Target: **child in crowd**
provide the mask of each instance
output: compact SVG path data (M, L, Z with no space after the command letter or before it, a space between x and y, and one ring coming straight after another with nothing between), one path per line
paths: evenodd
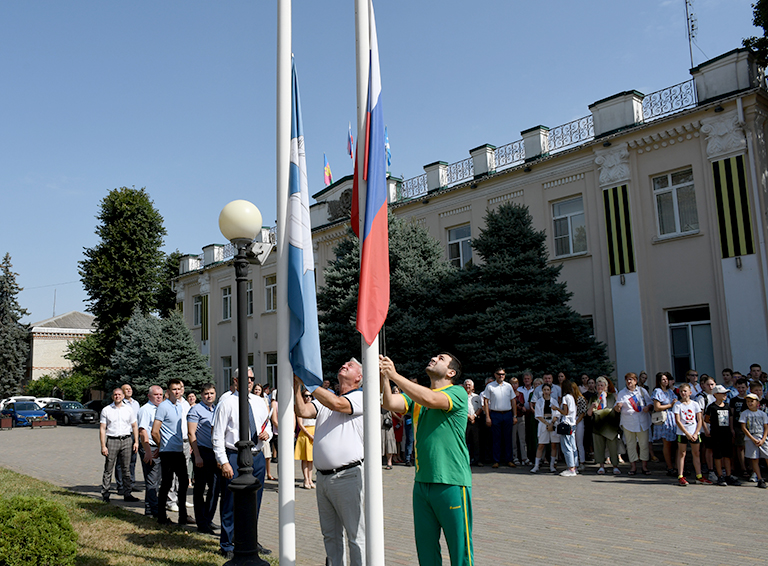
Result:
M768 414L768 400L764 396L764 391L763 384L759 381L752 381L749 386L750 393L754 394L758 397L759 401L757 409Z
M745 463L744 456L745 436L739 424L741 412L746 409L746 397L748 389L748 384L747 379L743 377L739 377L736 381L737 396L731 399L730 403L731 417L731 425L733 433L735 450L740 470L744 475L744 477L749 477L749 473L746 468Z
M741 485L738 479L732 475L731 463L732 445L732 435L730 423L730 408L725 402L730 391L722 385L716 385L712 391L715 401L706 408L704 420L709 429L710 441L714 462L714 470L718 476L717 485L722 486L730 485L735 486ZM723 474L723 465L726 470Z
M702 429L702 448L701 453L702 459L702 463L706 465L706 469L709 473L708 478L713 483L718 481L718 473L716 474L713 467L713 455L709 425L704 418L707 407L716 400L712 392L715 385L715 379L705 374L701 378L700 384L702 389L700 393L696 395L694 400L698 403L701 409L703 422Z
M690 443L693 463L696 476L696 483L703 484L713 484L710 480L702 476L700 457L700 432L702 425L701 410L699 404L691 400L691 388L689 383L684 383L678 388L681 399L673 408L678 429L678 481L680 486L687 486L688 482L684 476L684 465L687 448L687 444Z
M742 412L740 418L741 428L745 436L745 457L751 461L752 469L757 481L757 488L766 488L766 481L762 479L759 464L759 459L762 458L768 461L768 446L766 446L766 437L768 437L768 415L764 412L759 410L759 403L760 399L755 393L751 393L746 396L747 409Z
M554 473L556 470L556 464L560 440L559 435L554 431L558 420L552 409L551 388L549 384L544 383L541 390L542 396L536 403L535 412L536 421L539 421L538 430L538 445L534 467L529 471L532 473L537 473L547 444L551 444L551 449L550 472Z

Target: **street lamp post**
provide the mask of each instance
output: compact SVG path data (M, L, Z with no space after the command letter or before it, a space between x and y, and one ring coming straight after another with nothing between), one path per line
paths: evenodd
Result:
M239 440L236 444L238 453L237 462L238 468L237 475L228 486L233 491L234 505L234 559L229 563L238 565L269 566L258 554L257 491L263 486L253 474L253 459L252 450L255 446L250 433L250 414L248 381L246 288L249 264L248 253L251 249L255 238L262 226L262 215L256 206L246 200L235 200L226 205L219 215L219 224L221 232L235 247L237 251L234 260L236 279L238 384L239 406Z

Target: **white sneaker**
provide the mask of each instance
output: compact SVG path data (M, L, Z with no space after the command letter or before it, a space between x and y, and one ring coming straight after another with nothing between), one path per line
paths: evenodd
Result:
M714 483L716 483L719 479L717 475L714 471L710 471L708 475L708 479Z
M563 477L572 477L577 476L577 472L574 470L567 469L563 471L558 474Z
M748 481L752 483L756 483L757 481L757 477L756 473L752 473L752 474Z
M194 506L194 504L188 501L184 503L187 508L193 508Z
M614 467L613 470L613 474L616 476L620 475L621 473L620 469L616 467Z
M177 512L179 511L179 507L178 507L177 503L169 503L165 506L168 511Z
M530 473L538 473L539 469L539 466L537 465L532 468L531 467Z
M556 471L557 471L555 466L550 466L550 472L552 473L556 473Z

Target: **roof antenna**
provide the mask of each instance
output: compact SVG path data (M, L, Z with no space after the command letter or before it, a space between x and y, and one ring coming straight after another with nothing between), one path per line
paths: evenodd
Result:
M685 0L687 32L689 47L690 64L692 69L694 66L692 52L692 45L698 30L697 19L693 11L693 0Z
M53 315L51 316L55 317L56 316L55 312L56 314L55 308L56 310L56 289L54 289L54 293L53 308Z

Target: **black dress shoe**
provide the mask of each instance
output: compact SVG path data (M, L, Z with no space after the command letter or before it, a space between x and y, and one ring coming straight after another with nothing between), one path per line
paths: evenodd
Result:
M188 516L183 518L179 518L178 524L183 525L183 524L192 525L196 525L196 520L193 518Z
M102 501L106 503L109 503L110 499L110 495L107 493L108 494L103 494L101 497Z
M136 502L140 501L140 499L130 494L124 496L124 500L127 502Z
M169 525L173 524L173 522L170 518L166 517L162 517L164 518L158 518L158 524L161 525Z
M269 555L273 552L269 549L264 548L261 544L257 542L257 550L258 554Z

